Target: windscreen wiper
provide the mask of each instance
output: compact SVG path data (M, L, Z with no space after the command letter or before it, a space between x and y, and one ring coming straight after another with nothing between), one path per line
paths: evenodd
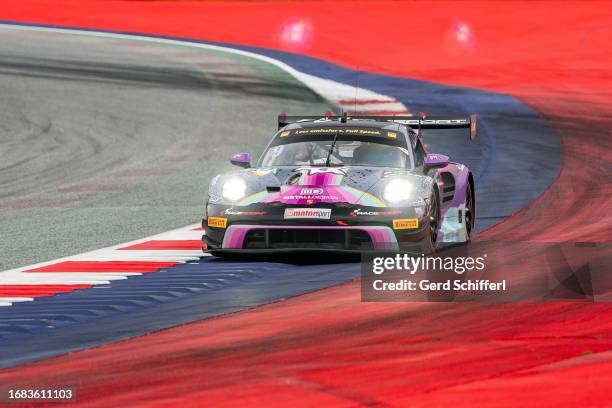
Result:
M331 146L326 159L326 163L325 167L330 167L330 162L331 156L337 140L339 134L339 130L336 130L336 132Z

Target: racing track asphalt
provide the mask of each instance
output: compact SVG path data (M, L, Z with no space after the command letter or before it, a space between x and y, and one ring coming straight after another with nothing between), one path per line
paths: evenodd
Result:
M259 149L273 127L270 118L246 129L217 128L217 124L234 120L235 103L258 105L257 115L273 115L278 104L295 98L285 110L316 108L323 102L311 93L276 73L272 75L249 61L230 59L227 55L179 51L174 47L144 46L127 41L37 33L8 32L3 72L15 89L8 100L13 110L27 90L42 92L34 101L43 100L52 105L27 104L7 122L14 124L16 118L28 118L57 113L50 131L35 133L33 146L43 145L36 159L45 158L40 166L26 166L29 183L10 183L14 173L6 172L6 185L16 194L63 194L65 185L105 186L109 175L124 173L125 163L144 170L151 159L170 156L170 164L180 166L195 159L198 175L183 179L183 185L193 183L187 189L199 204L202 183L221 163L210 159L212 154L181 157L187 142L171 144L165 134L185 132L187 138L195 136L205 149L220 144L212 135L233 135L228 145L238 146L251 127L266 135L252 140L251 146ZM183 323L250 307L337 284L355 277L360 272L357 264L331 265L325 262L314 265L250 262L229 262L203 258L200 264L170 268L171 274L149 274L111 285L112 293L93 290L42 299L0 311L1 315L14 321L29 321L26 327L11 323L4 331L3 349L9 351L1 361L2 365L12 365L127 338ZM480 216L477 222L480 230L517 210L537 196L555 177L560 166L560 146L554 133L539 116L515 99L508 96L399 78L355 72L318 60L270 50L235 47L275 57L302 71L350 84L357 74L361 86L394 96L413 110L460 115L476 111L481 117L480 136L476 143L470 143L465 132L429 132L427 140L432 150L449 154L458 161L468 164L476 174ZM238 279L199 295L177 298L163 289L170 282L189 277L189 284L230 272L243 273ZM88 131L96 145L104 145L90 158L65 158L80 149L83 130L73 123L91 127L91 109L102 132ZM35 324L30 320L44 309L73 322L50 330L43 324ZM45 143L53 136L68 139L57 147L57 156L46 157ZM162 294L153 301L143 301L142 288L156 288ZM240 73L239 80L250 81L245 84L233 83L235 76L224 71L227 64ZM216 120L211 122L197 113L203 103ZM75 101L51 98L57 94L75 94L83 98ZM38 173L45 174L46 164L58 172L39 181ZM260 100L263 92L271 98L269 105L259 105L249 99ZM155 112L170 107L183 112L177 116L171 110L156 117ZM159 206L146 207L149 218L158 214ZM157 127L149 128L137 119L144 116ZM60 132L65 122L73 124L72 131ZM147 98L164 102L142 105ZM119 135L107 141L107 135L117 130ZM157 200L151 197L135 195L135 199ZM84 318L75 311L89 310ZM80 229L79 225L69 224L69 230ZM108 234L116 233L112 226L105 229ZM156 194L173 194L158 188ZM41 347L40 336L45 336L45 345ZM126 139L134 141L123 148ZM254 85L253 72L259 74ZM22 120L13 127L24 126ZM69 207L66 214L75 214Z

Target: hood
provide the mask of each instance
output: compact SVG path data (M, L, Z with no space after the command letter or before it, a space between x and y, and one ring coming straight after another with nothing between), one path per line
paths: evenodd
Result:
M386 206L375 192L377 183L390 172L389 168L375 167L350 166L342 167L295 166L291 167L264 168L253 170L246 170L238 173L245 177L249 186L249 195L237 205L248 205L260 202L265 203L278 202L286 204L308 205L320 203L343 203L382 207Z

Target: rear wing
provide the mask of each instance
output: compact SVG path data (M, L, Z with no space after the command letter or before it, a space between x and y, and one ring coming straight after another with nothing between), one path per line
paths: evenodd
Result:
M282 113L278 117L278 130L289 124L301 121L330 120L338 120L345 123L349 119L384 121L403 124L417 130L426 129L456 129L465 128L469 129L469 135L471 140L475 140L477 133L477 115L473 114L468 117L459 118L453 117L428 117L423 114L419 117L411 116L369 116L365 115L349 116L345 114L341 116L328 115L324 116L288 116Z

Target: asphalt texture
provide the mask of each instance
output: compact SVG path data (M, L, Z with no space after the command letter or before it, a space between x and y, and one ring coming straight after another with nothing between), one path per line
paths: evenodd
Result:
M63 34L12 30L0 27L0 221L0 270L52 259L131 240L196 222L201 218L208 181L216 173L230 168L227 158L236 151L260 152L275 127L275 116L280 110L316 114L331 109L325 101L281 70L266 63L235 55L185 47Z

